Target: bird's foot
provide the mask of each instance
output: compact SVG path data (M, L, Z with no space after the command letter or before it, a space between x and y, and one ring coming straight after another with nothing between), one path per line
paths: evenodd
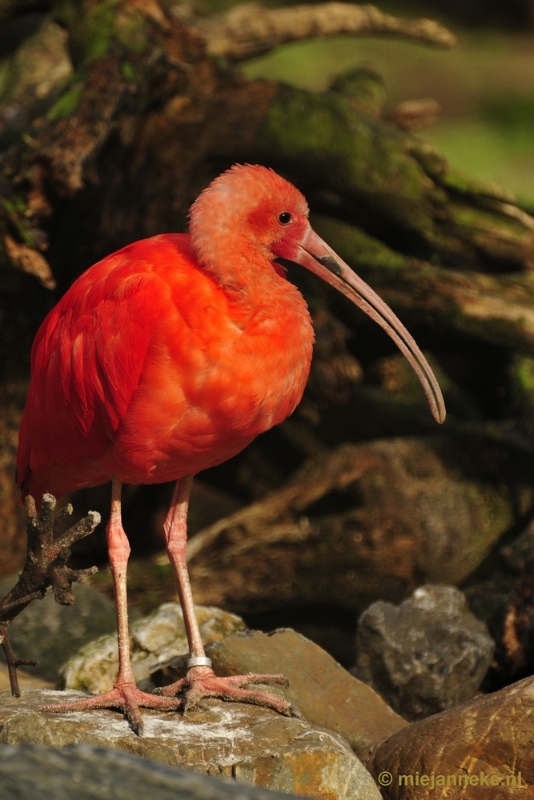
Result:
M73 702L45 706L43 710L56 713L60 712L83 711L93 709L114 709L121 710L130 723L134 732L139 736L143 736L143 721L139 708L149 708L157 710L177 710L183 708L184 704L183 700L176 698L160 697L140 691L132 680L131 682L117 683L112 690L100 695L96 695Z
M243 702L273 709L283 715L302 718L301 714L294 705L282 698L260 691L243 689L244 686L258 684L277 684L288 687L288 680L282 674L266 675L254 673L238 676L217 677L211 667L201 666L189 668L185 677L169 685L155 690L157 695L167 697L182 695L185 700L184 710L188 711L195 707L202 698L215 697L226 701Z

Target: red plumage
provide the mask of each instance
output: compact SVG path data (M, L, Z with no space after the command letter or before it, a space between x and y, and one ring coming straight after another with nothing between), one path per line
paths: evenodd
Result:
M17 473L23 492L39 498L46 490L57 496L74 489L106 482L113 474L126 483L158 483L194 473L234 456L259 433L284 419L299 402L309 370L313 334L304 302L294 287L272 269L270 313L262 315L253 295L244 303L227 295L193 258L188 235L168 234L133 243L90 268L74 284L43 322L32 348L32 381L20 433ZM300 312L299 337L295 339L294 313Z
M205 695L266 705L288 715L297 712L286 700L242 687L253 683L282 683L283 676L248 675L217 679L205 654L196 618L186 564L186 516L192 476L237 454L256 436L291 415L302 395L310 367L313 333L306 303L275 259L282 258L297 262L337 288L387 330L418 373L436 418L442 422L445 412L439 387L421 351L391 310L309 227L307 202L298 190L271 170L249 165L234 167L215 180L192 205L189 235L167 234L133 243L95 264L77 280L43 322L32 348L32 378L20 432L17 470L23 496L31 494L38 504L45 491L58 496L77 488L112 481L111 517L107 529L108 548L116 595L119 651L119 674L113 691L56 710L108 707L123 709L137 732L143 730L139 707L174 709L183 703L169 696L186 691L191 702ZM121 521L121 483L155 483L176 479L176 487L164 527L168 555L177 579L191 654L186 678L163 690L164 698L138 691L130 664L126 593L126 570L130 549Z

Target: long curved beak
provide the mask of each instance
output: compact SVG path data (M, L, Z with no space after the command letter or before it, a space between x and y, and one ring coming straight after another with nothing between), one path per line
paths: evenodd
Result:
M425 392L434 418L441 424L445 419L446 411L441 390L430 366L412 336L389 307L325 242L309 227L300 242L298 254L293 260L312 272L346 296L357 306L384 329L397 345L414 370Z

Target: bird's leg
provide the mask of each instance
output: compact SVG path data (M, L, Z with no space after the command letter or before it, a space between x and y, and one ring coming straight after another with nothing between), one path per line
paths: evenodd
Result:
M117 622L119 667L117 679L112 690L105 693L70 703L47 706L45 710L57 712L85 710L96 708L114 708L122 710L137 734L142 735L143 723L139 708L143 707L164 710L171 710L179 708L184 704L178 700L156 697L152 694L144 693L137 688L131 665L127 601L127 565L130 552L130 546L122 525L121 514L121 482L112 477L112 494L110 519L106 531L110 564L114 585Z
M282 675L271 675L251 674L239 676L217 677L211 667L211 660L206 657L197 620L186 561L187 545L187 514L192 481L192 476L185 476L177 481L170 508L164 523L167 552L176 577L190 651L186 677L156 691L158 695L171 696L184 693L186 701L186 710L195 706L202 697L217 697L227 701L240 701L268 707L288 716L300 716L300 712L290 703L282 698L259 691L247 690L241 687L256 684L275 684L288 685L287 679Z
M167 552L176 578L179 597L182 609L191 658L206 659L205 653L198 624L186 562L187 548L187 517L190 494L193 480L192 476L186 476L176 481L170 508L164 523L164 529Z

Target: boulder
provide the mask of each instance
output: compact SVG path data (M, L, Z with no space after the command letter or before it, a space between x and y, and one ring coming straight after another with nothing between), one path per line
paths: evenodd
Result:
M26 692L18 700L5 693L0 696L0 745L36 744L62 748L68 745L83 743L97 747L123 750L150 759L212 775L231 777L240 782L313 798L335 800L380 800L380 795L371 777L341 737L296 718L284 717L268 709L242 704L229 704L216 700L204 700L201 707L187 713L143 711L145 735L138 738L121 714L107 710L53 713L43 710L44 705L78 699L84 694L73 691L60 692L35 690Z
M444 800L451 797L460 797L464 800L478 800L482 798L494 798L500 800L516 800L520 797L531 797L534 783L534 751L532 745L532 720L534 712L534 677L529 677L495 693L480 696L461 706L414 723L382 742L376 743L359 755L380 784L384 800Z
M465 596L456 587L426 585L418 589L398 607L382 601L373 604L360 616L357 634L357 659L353 674L374 688L396 711L407 719L414 720L451 708L472 698L479 688L492 660L494 644L485 625L470 612Z
M34 800L73 800L130 800L134 797L149 797L153 800L234 800L289 800L297 796L274 792L252 786L240 786L238 792L234 782L202 775L122 752L82 744L68 746L59 751L49 747L28 745L12 746L0 745L0 782L3 800L20 800L25 797Z
M281 629L269 634L256 631L239 632L207 648L207 653L212 660L215 672L222 676L235 674L260 673L282 673L289 681L289 687L283 690L284 697L291 701L312 724L326 728L344 737L355 749L390 735L408 723L393 711L374 690L350 674L319 646L294 631ZM178 660L164 668L154 679L158 684L169 683L185 674L185 660Z

